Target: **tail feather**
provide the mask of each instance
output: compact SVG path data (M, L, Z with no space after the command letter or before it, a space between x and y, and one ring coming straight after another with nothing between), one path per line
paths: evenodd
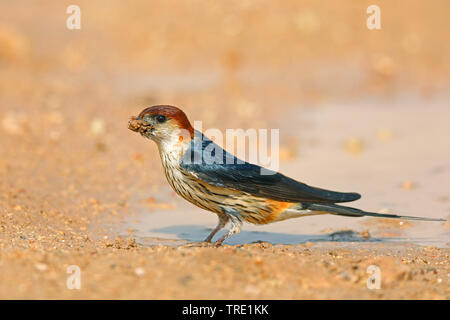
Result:
M307 204L302 207L309 210L327 212L333 214L345 216L358 217L367 216L383 218L397 218L410 220L431 221L447 221L444 219L428 218L422 217L406 216L391 214L384 214L364 211L362 210L350 207L342 206L334 204Z

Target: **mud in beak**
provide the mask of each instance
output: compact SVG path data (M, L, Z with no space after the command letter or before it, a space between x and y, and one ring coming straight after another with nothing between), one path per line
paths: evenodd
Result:
M128 129L129 129L135 132L139 132L142 135L148 136L153 130L153 127L147 122L142 120L137 117L134 116L129 120L128 125Z

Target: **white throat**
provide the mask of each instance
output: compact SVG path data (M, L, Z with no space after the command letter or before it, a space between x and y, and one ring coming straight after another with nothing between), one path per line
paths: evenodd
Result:
M175 134L171 134L170 136L155 142L157 144L163 165L167 168L168 166L173 167L178 166L179 163L185 151L189 148L190 144L190 139L180 138L180 135Z

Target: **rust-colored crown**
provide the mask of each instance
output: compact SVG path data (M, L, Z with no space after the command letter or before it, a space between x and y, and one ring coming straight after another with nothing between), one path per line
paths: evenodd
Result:
M170 119L174 120L178 125L179 128L184 129L189 131L192 138L194 134L194 130L189 121L187 117L183 111L177 107L169 105L156 105L147 108L142 111L141 112L138 117L141 118L147 115L163 115Z

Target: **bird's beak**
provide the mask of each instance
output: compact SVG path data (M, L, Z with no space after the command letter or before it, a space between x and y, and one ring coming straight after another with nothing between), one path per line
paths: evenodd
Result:
M141 134L146 136L150 133L152 132L153 128L151 124L146 121L145 121L138 117L132 116L128 123L128 129L132 130L132 131L141 133Z

